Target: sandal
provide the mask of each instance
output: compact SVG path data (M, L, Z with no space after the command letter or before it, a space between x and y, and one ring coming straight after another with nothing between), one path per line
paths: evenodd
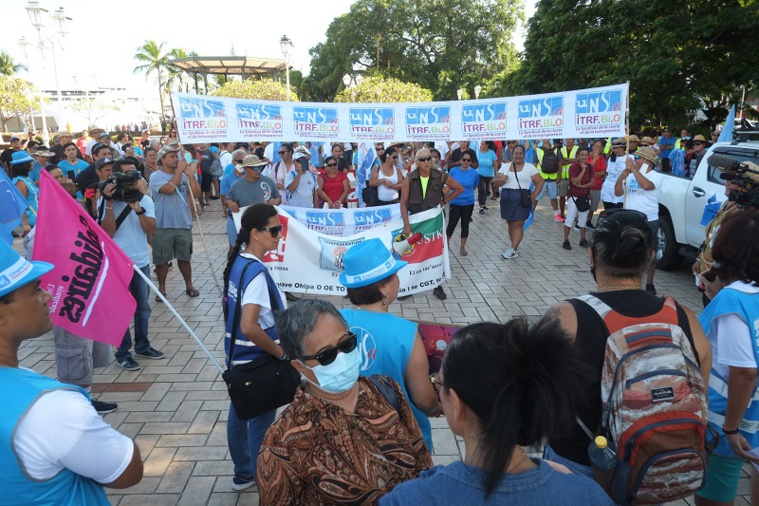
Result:
M157 295L156 294L155 301L158 302L163 302L161 298ZM161 292L164 297L166 297L166 293Z
M465 250L460 250L460 255L463 256L468 256L468 252Z
M187 289L185 292L188 296L193 297L197 297L200 295L199 291L193 288L191 289Z

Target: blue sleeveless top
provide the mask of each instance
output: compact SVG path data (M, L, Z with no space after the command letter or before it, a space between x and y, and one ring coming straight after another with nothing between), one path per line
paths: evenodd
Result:
M404 381L406 368L411 354L418 329L417 324L388 313L380 313L358 309L344 309L340 311L350 327L351 331L356 334L362 357L361 375L366 376L377 374L386 375L398 382L407 398L430 452L433 450L430 420L411 400Z
M64 469L55 476L47 480L41 481L28 477L22 468L13 445L13 437L16 429L32 405L46 392L63 389L79 391L89 399L88 394L80 387L62 383L28 370L9 367L0 367L0 390L3 394L0 398L0 464L0 488L3 492L1 503L7 505L47 505L51 506L110 505L102 486L93 480ZM50 423L56 424L55 417L51 416Z
M713 320L718 317L733 314L739 316L753 334L752 341L755 359L759 368L759 348L756 343L759 338L759 294L751 294L727 287L719 292L715 298L711 301L700 315L699 320L707 337ZM709 388L709 424L720 436L719 443L713 451L720 455L737 458L722 431L722 427L727 406L727 390L728 378L723 378L712 368L710 373ZM739 427L740 433L754 449L759 447L759 385L752 396Z
M18 181L23 181L27 188L26 200L29 207L27 208L26 213L27 220L30 226L34 227L36 223L39 198L39 190L29 177L16 176L18 177L13 178L12 182L15 186Z

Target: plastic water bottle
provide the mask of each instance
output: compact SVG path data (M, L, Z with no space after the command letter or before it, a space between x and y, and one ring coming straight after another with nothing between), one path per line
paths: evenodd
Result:
M599 483L606 492L610 493L611 484L617 465L617 456L615 451L608 446L607 439L603 436L597 436L594 441L590 443L588 450L589 459L591 463L593 476L597 483Z

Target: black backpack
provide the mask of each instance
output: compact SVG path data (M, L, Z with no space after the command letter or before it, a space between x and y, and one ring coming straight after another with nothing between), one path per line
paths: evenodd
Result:
M540 163L540 171L546 174L554 174L558 172L560 164L560 160L558 155L551 149L547 149L540 147L543 152L542 160Z

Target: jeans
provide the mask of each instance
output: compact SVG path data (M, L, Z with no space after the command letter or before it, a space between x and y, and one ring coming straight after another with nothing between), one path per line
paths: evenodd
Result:
M243 477L257 477L257 458L266 432L275 419L276 409L249 420L240 420L230 403L227 427L228 446L234 465L234 474Z
M140 353L145 352L150 349L150 343L148 339L148 324L151 313L151 309L148 301L149 297L149 287L143 278L135 272L129 285L129 289L137 304L134 316L134 330L135 338L134 342L135 352ZM117 361L121 361L132 356L130 350L132 346L132 340L130 330L128 327L121 343L115 354ZM149 279L150 273L150 264L140 268L140 271Z
M480 207L484 206L486 202L487 198L488 191L493 177L489 177L480 175L479 177L478 192L478 203Z

